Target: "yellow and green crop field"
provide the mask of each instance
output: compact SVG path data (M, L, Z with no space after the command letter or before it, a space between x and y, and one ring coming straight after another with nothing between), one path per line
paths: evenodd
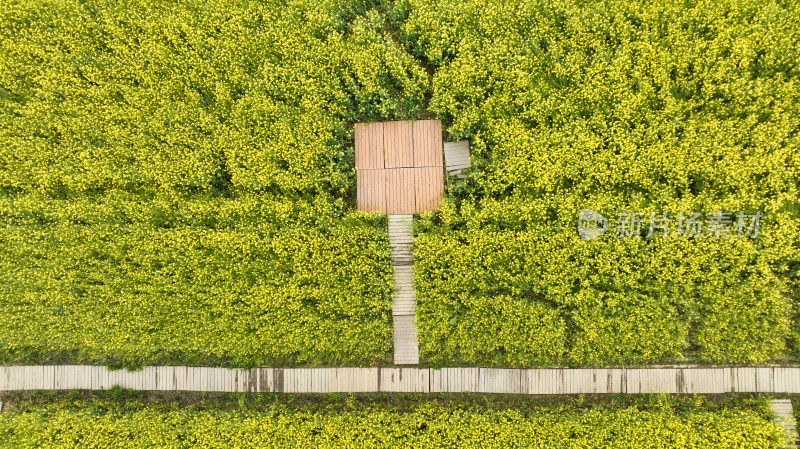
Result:
M464 179L448 178L441 210L415 218L414 265L420 357L429 363L515 366L635 364L680 361L739 363L797 360L800 348L800 5L783 1L548 1L510 0L240 1L234 0L101 2L70 0L7 0L0 3L0 363L186 364L223 366L372 365L392 355L392 271L385 215L356 211L353 123L413 119L442 119L446 141L469 140L472 166ZM702 213L704 219L719 211L762 215L757 237L695 238L647 233L651 214ZM604 236L588 241L578 235L578 215L583 208L600 212L613 227ZM622 211L643 213L640 238L615 238L613 226ZM236 418L175 413L173 419L199 419L214 428ZM507 436L526 434L522 424Z
M352 122L420 113L427 79L423 69L388 40L374 16L352 13L347 4L202 1L192 2L131 2L111 4L76 1L13 1L0 4L0 359L5 363L46 363L73 362L135 365L161 363L236 366L303 364L367 364L391 354L391 269L385 217L353 210Z
M180 404L159 401L65 398L60 400L15 402L15 408L0 415L0 447L202 447L348 447L371 448L397 447L576 448L766 448L781 447L783 438L777 425L772 422L765 398L748 398L712 404L703 396L680 399L654 396L627 404L577 400L546 406L523 403L505 404L487 396L483 405L473 400L422 400L396 406L379 399L369 402L351 395L335 402L324 399L309 400L303 405L290 401L241 396L237 401Z
M441 214L421 217L415 242L420 355L440 363L460 362L522 366L559 363L593 365L684 360L749 363L778 359L798 353L797 305L800 300L800 52L800 7L794 2L727 1L719 2L586 2L401 0L394 6L403 13L398 23L409 51L434 68L430 111L445 121L452 140L469 139L473 167L466 181L453 180ZM710 215L718 211L763 215L757 237L691 238L674 235L680 211ZM593 209L609 219L611 227L603 237L585 241L578 235L578 215L582 209ZM643 212L641 238L615 238L614 227L619 213ZM651 213L664 214L674 221L668 236L647 236Z

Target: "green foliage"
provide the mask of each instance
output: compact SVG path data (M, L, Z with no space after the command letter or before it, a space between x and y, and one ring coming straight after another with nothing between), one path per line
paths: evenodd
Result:
M0 444L10 447L68 447L92 445L122 447L162 446L257 447L297 446L302 447L516 447L660 447L769 448L783 443L778 426L754 412L727 408L716 411L675 411L666 404L658 404L647 411L634 407L583 411L560 408L545 408L523 412L514 409L490 410L480 408L423 404L408 412L398 413L389 409L356 409L337 412L323 412L296 410L278 406L266 411L175 409L151 405L132 405L123 402L76 401L0 414Z
M726 247L714 242L695 242L679 237L657 239L642 246L633 239L600 239L584 242L571 231L548 234L535 231L492 231L465 222L463 230L452 229L446 208L442 225L432 225L416 238L416 282L421 351L433 361L464 361L487 363L554 363L562 360L576 364L633 363L651 362L694 355L712 361L763 362L781 354L788 331L789 299L780 294L781 284L749 241L729 240ZM536 326L533 335L525 324L545 311L563 318ZM489 344L503 355L476 357L475 351ZM517 341L516 346L500 345L498 337ZM754 260L748 266L731 269L748 258ZM489 321L495 323L493 328L479 328ZM507 309L520 313L502 315Z
M795 4L776 2L529 2L400 0L394 10L407 49L436 68L430 107L444 122L453 140L469 139L473 167L466 182L451 186L440 216L424 219L415 242L422 356L436 361L478 360L474 352L505 331L519 341L531 340L525 331L515 331L519 319L509 319L507 328L455 334L466 320L493 320L506 304L529 303L562 317L565 337L543 330L550 345L531 344L504 351L503 359L516 364L546 348L562 348L564 362L578 364L634 363L692 357L720 362L762 362L784 354L789 336L797 340L796 312L800 301L800 207L800 78L796 63L800 56L799 10ZM764 214L758 239L614 239L614 228L618 211L667 213L673 220L679 211L709 213L721 210ZM596 210L610 220L611 230L601 239L581 241L576 229L578 212L585 208ZM478 318L464 314L473 301L491 297ZM493 355L479 361L491 364L501 359Z
M354 189L352 123L429 117L442 118L449 140L469 139L473 165L465 181L451 180L440 215L424 215L414 244L421 354L433 363L462 362L502 365L635 363L692 357L715 362L763 362L800 349L800 140L799 9L791 2L722 1L682 2L348 0L274 2L136 0L111 5L79 0L7 1L0 4L0 323L0 362L81 361L137 367L144 363L257 364L366 363L391 351L389 251L382 217L349 211ZM758 240L614 239L581 240L574 229L577 213L588 207L613 220L618 212L761 211L764 215Z
M382 2L308 1L277 2L193 1L180 3L142 0L112 4L73 0L11 1L0 4L0 273L1 357L2 363L83 362L135 368L150 363L250 366L261 364L369 364L391 352L391 272L384 218L347 210L354 186L352 122L408 118L422 114L429 79L424 70L393 41L384 18L388 6Z
M173 2L143 0L114 5L67 0L54 2L4 2L0 9L0 57L4 61L0 76L0 141L0 186L60 194L112 188L132 189L151 185L209 190L220 183L254 189L344 193L355 182L352 173L352 121L403 118L420 112L428 75L383 32L383 20L366 4L303 2L265 2L191 1L176 7Z
M41 357L69 353L79 361L93 363L121 361L127 364L212 364L230 366L252 366L266 364L370 364L375 357L385 357L391 349L391 275L387 232L379 215L344 211L342 203L319 198L312 203L264 196L235 199L160 194L148 199L125 192L113 191L93 199L53 200L33 194L2 198L0 208L0 297L4 298L0 316L0 359L5 363L41 362Z

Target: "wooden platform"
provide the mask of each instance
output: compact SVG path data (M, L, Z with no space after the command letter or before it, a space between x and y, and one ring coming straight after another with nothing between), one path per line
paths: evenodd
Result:
M444 176L441 120L422 120L420 121L398 121L371 123L356 123L354 133L355 146L357 194L358 210L379 211L388 214L412 214L437 209L443 198Z

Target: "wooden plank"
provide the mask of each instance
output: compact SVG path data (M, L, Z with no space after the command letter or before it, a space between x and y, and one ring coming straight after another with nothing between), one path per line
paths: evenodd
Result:
M413 298L409 300L395 301L394 300L393 305L395 309L400 308L407 308L412 310L416 307L416 302Z
M413 274L413 268L409 266L401 266L397 267L394 267L393 274L394 272L394 278L397 279L398 277L407 276L412 276Z
M723 383L722 370L716 369L692 368L684 370L684 375L689 389L688 393L700 393L704 394L711 393L722 393L726 392ZM630 387L626 392L631 393Z
M21 381L21 390L35 390L37 386L41 383L42 371L41 366L22 366L20 375Z
M267 388L266 384L268 380L266 376L266 368L253 368L251 371L251 379L252 391L257 392L266 392Z
M55 389L55 380L56 366L51 365L44 367L44 373L43 377L45 384L43 385L43 389L49 389L47 390Z
M59 367L61 372L57 372L56 388L64 390L69 389L74 389L73 380L72 380L74 376L73 373L75 369L75 365L65 365ZM13 376L12 379L13 382Z
M451 157L460 156L469 156L469 143L466 139L461 141L453 142L447 142L443 143L443 148L445 160L446 164Z
M445 169L448 174L460 174L460 171L471 167L469 151L468 141L460 141L458 142L452 142L444 143L444 149Z
M414 167L414 163L413 150L412 121L392 121L383 123L384 149L384 167L388 168Z
M82 389L90 390L93 389L94 383L94 373L96 368L98 368L94 366L84 365L82 375ZM101 368L105 367L100 367Z
M560 368L552 370L551 375L551 379L553 391L557 394L566 394L567 392L565 389L564 376L563 369Z
M396 169L386 170L387 174L387 214L414 214L414 168L396 168Z
M206 392L214 391L214 372L200 367L195 368L199 371L199 375L201 386L201 391L208 391Z
M354 123L354 142L355 164L356 171L365 168L374 168L372 167L368 167L367 158L367 123Z
M363 392L378 392L378 368L374 367L370 367L366 368L362 368L361 371L364 374L361 380L360 391Z
M178 382L182 384L182 388L178 388L182 390L193 391L199 391L199 386L196 379L195 367L185 367L183 374L183 380Z
M765 393L769 393L773 392L772 372L772 368L755 368L756 374L756 378L755 380L757 388L757 392Z
M469 160L453 160L451 161L450 161L445 170L446 171L460 170L471 167Z
M108 389L112 388L116 385L118 385L118 373L117 375L118 370L108 370L107 373L106 384L108 388Z
M11 390L10 385L11 367L7 366L0 366L0 391L7 391Z
M183 366L175 366L173 372L173 386L176 391L183 391L187 389L187 381L186 379L187 367Z
M535 369L528 369L528 390L530 394L542 394L543 391L546 391L546 388L544 380L544 375L547 370Z
M756 373L755 368L749 367L733 368L734 376L734 392L753 393L757 392L756 383Z
M414 166L419 167L436 166L440 167L443 165L442 144L442 132L440 120L421 120L414 121L412 129L413 137Z
M59 365L55 367L54 378L54 389L59 390L64 389L63 386L65 382L65 365ZM9 387L4 389L10 389Z
M101 366L95 368L92 377L93 377L92 384L92 388L96 390L99 389L109 389L112 385L110 384L111 374L107 367Z
M384 169L383 152L383 123L356 123L354 127L354 141L356 165L356 169Z
M140 380L139 388L148 391L152 391L156 389L155 380L155 367L145 367L137 373Z
M434 211L438 209L443 199L443 192L444 188L443 173L441 167L425 167L415 169L415 209L416 213L428 211Z
M381 169L386 168L385 159L385 140L384 123L380 122L370 124L369 129L369 145L371 157L371 162L373 167Z
M413 303L408 304L393 304L393 315L414 315L417 306Z
M676 393L676 386L675 377L678 372L674 369L640 369L642 370L637 370L640 374L639 378L640 390L641 393Z
M235 391L232 389L233 385L233 371L229 369L221 368L215 368L217 371L217 391L230 392Z
M403 368L387 367L389 368L381 368L380 373L380 381L379 390L382 392L405 392L407 387L403 381ZM406 382L408 378L406 375Z
M415 293L413 288L410 283L406 286L395 289L395 299L402 300L415 301Z
M470 163L470 156L468 153L460 151L452 151L447 154L447 165L450 166L456 163Z
M774 392L792 393L796 393L800 387L800 378L798 378L796 371L790 368L782 367L774 367L773 370L775 373L775 380Z
M449 167L446 171L447 176L455 176L461 179L465 179L467 174L463 174L463 170L467 169L470 167L467 165L460 165L456 166L453 166Z
M470 168L470 164L454 164L452 165L447 167L446 171L448 175L456 175L460 174L462 170Z
M367 186L367 181L369 183L371 174L369 172L372 170L357 169L356 170L357 206L358 210L365 211L375 210L373 207L373 203L371 197L371 191Z
M271 386L274 380L273 374L269 368L256 368L253 370L254 382L254 391L262 393L263 392L272 392Z
M234 374L233 387L235 392L248 392L248 383L250 370L239 369L232 370Z
M358 209L364 211L378 211L384 213L387 211L386 204L387 195L386 174L386 170L373 170L363 169L356 172L357 178L357 197Z

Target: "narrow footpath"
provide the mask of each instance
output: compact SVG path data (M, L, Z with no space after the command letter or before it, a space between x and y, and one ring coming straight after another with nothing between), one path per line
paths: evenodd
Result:
M413 261L412 248L413 242L412 225L413 215L388 215L388 222L389 237L394 271L395 289L393 300L394 351L394 364L419 364L418 342L416 332L415 314L416 300L413 287Z

